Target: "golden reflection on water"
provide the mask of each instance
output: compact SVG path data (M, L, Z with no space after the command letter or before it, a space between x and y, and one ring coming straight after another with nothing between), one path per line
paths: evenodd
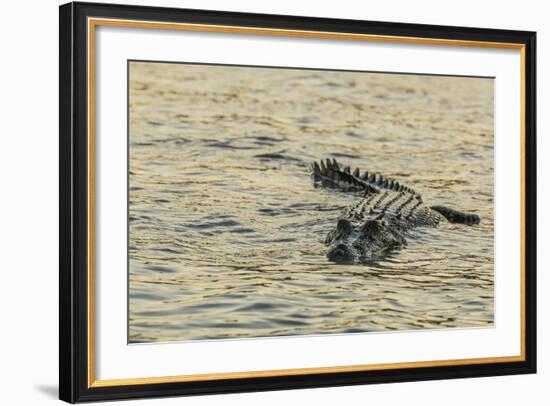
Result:
M129 305L129 342L141 342L288 335L491 326L493 322L493 79L241 67L131 62L130 67L130 100ZM435 229L417 229L406 248L372 265L338 265L327 262L323 241L343 209L358 197L313 187L307 168L312 161L331 156L352 166L380 172L418 190L427 204L444 204L481 215L480 226L444 224Z

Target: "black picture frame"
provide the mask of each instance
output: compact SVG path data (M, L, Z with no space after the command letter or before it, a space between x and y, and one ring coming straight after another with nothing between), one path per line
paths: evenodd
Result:
M59 364L59 396L63 401L75 402L185 395L228 393L443 379L536 373L536 36L535 32L364 21L166 8L86 3L75 2L60 6L60 33L59 37L60 63L60 103L59 107L60 141L59 175L60 189L59 315L60 319ZM524 267L525 271L524 290L524 359L519 361L348 372L343 372L183 382L167 382L95 387L89 383L89 355L88 351L89 329L88 311L89 289L87 275L88 259L88 207L89 203L87 163L87 128L88 124L87 91L87 21L88 17L265 28L273 29L362 34L386 36L519 44L525 53L524 80L524 146L525 151L524 174Z

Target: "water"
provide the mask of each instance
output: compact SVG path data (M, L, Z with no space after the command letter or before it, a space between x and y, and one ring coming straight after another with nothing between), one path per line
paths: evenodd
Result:
M130 66L129 341L136 343L180 340L493 326L493 79L425 76L132 62ZM313 187L307 168L312 161L330 156L354 167L378 171L418 190L428 204L443 204L481 215L481 225L471 227L444 223L436 229L417 229L407 247L372 265L339 265L328 262L323 241L344 207L358 199L352 195Z

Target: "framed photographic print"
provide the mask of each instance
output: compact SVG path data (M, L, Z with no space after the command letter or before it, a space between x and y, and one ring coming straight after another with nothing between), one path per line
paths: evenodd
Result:
M68 402L316 387L528 373L536 372L536 266L535 33L531 32L69 2L60 7L60 398Z

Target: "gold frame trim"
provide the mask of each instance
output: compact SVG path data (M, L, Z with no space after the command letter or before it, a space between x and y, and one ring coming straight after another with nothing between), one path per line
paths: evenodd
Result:
M525 279L525 137L526 133L525 110L525 72L526 50L523 44L511 43L441 39L332 32L218 25L176 23L100 18L88 18L87 24L88 86L88 270L87 278L88 288L88 387L93 388L132 385L152 384L251 378L290 376L383 370L402 368L416 368L514 362L526 361ZM94 332L95 320L94 310L95 304L95 282L94 273L95 267L94 234L95 208L94 203L95 187L95 28L98 26L124 27L242 34L310 38L417 44L424 45L472 47L520 50L521 88L520 114L521 158L521 234L520 305L520 354L515 356L490 357L442 360L340 366L217 373L100 380L95 380L95 336Z

